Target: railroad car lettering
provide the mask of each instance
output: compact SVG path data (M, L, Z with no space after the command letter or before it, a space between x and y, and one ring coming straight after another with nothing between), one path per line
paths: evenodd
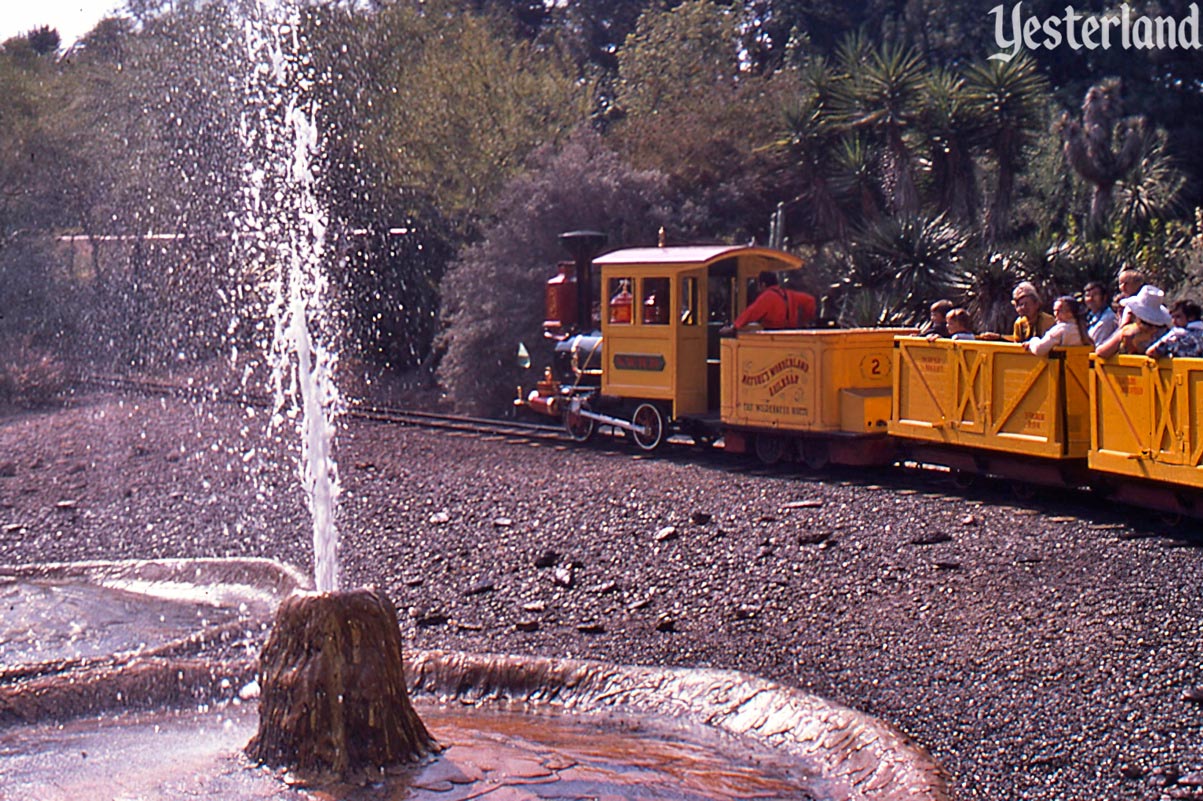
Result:
M804 418L809 416L809 410L805 407L795 407L777 404L765 403L745 402L741 404L741 409L745 412L753 412L763 414L772 414L802 417Z
M771 386L769 387L768 392L770 396L775 396L785 389L800 382L800 377L796 372L783 376Z
M782 373L795 370L804 373L809 372L809 364L806 360L796 356L788 356L757 372L744 374L741 378L741 383L745 386L760 386L771 382ZM799 378L795 373L793 383L798 383ZM771 390L771 394L776 394Z
M666 364L664 357L659 354L614 354L614 365L615 369L657 372L664 371Z
M917 353L914 357L915 364L923 373L941 373L945 371L946 365L945 359L941 356L927 356Z
M1128 395L1139 396L1144 394L1144 386L1139 377L1132 375L1120 376L1118 382L1120 391Z

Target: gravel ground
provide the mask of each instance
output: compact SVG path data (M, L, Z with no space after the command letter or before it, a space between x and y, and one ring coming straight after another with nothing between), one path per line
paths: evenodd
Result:
M1199 643L1203 604L1203 551L1189 528L1172 529L1139 511L1114 509L1081 495L1016 502L996 486L962 492L933 471L839 471L799 475L681 448L650 460L614 444L590 449L464 436L344 420L338 450L344 494L340 515L344 585L383 585L402 611L404 633L413 646L744 670L788 683L881 717L910 734L948 768L961 799L1128 799L1203 798L1203 705L1184 696L1203 680ZM0 562L19 563L96 558L268 555L311 570L308 524L288 445L262 436L264 418L230 406L202 407L185 401L94 396L61 411L0 416Z

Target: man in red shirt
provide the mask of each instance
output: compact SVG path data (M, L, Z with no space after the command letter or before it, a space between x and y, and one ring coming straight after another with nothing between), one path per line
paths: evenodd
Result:
M816 318L817 306L815 298L809 294L780 287L776 273L765 270L758 275L760 291L756 298L731 325L723 328L720 333L729 334L752 323L758 323L766 330L776 330L812 326Z

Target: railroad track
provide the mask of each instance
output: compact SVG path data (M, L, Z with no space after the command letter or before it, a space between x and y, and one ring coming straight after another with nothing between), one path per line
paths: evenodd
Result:
M348 404L346 414L355 418L431 428L507 436L555 440L567 440L568 436L563 427L522 421L439 414L415 411L357 403Z
M434 413L370 404L355 399L347 402L342 415L356 419L369 420L393 424L495 436L550 440L567 440L568 436L561 426L509 420ZM157 379L132 378L123 376L89 376L79 382L86 386L156 396L166 396L270 408L275 401L266 394L222 390L210 387L177 384Z

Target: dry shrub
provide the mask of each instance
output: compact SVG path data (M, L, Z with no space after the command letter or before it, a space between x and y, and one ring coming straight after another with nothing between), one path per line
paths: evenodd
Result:
M0 403L28 408L44 407L59 402L68 383L66 366L56 353L49 349L35 345L32 336L27 335L6 343L0 343Z

